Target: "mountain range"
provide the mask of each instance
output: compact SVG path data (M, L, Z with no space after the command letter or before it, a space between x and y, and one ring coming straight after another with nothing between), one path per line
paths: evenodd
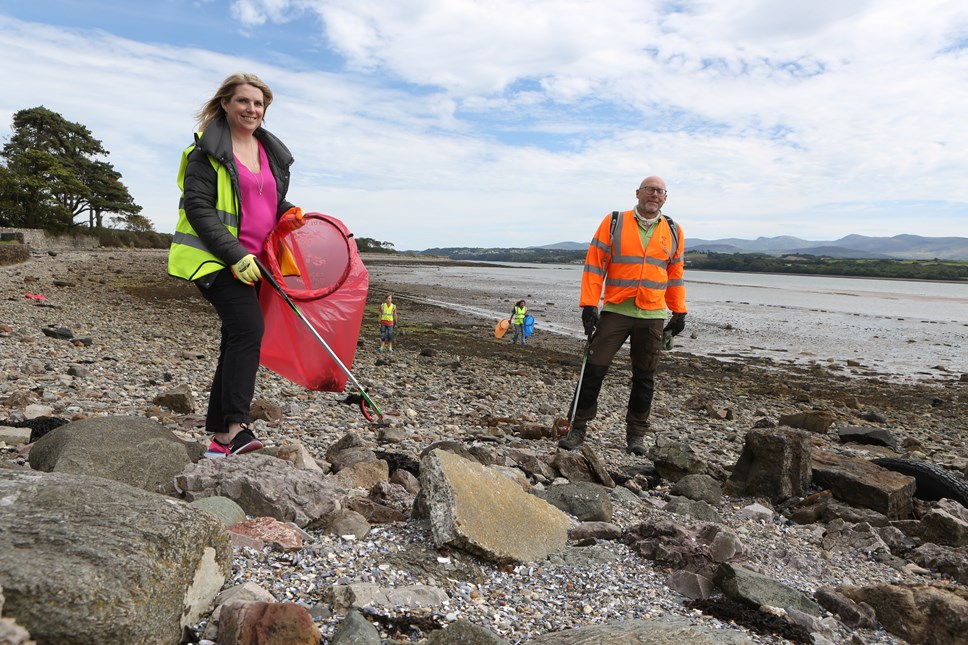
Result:
M927 237L905 234L889 237L874 237L852 234L833 241L812 241L790 236L759 237L754 240L731 238L712 240L686 238L686 250L690 252L741 253L761 253L776 256L796 254L844 258L857 258L927 260L934 259L957 260L968 260L968 237ZM588 243L562 242L553 244L528 248L566 251L587 249Z

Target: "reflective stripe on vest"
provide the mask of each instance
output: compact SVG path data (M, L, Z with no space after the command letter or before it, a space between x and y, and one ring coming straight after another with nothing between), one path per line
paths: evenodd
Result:
M179 203L179 216L168 257L168 274L188 280L195 280L225 267L224 263L210 252L188 221L184 206L184 181L190 153L195 149L194 143L183 151L177 178L178 186L181 192ZM232 235L238 237L240 224L237 192L228 167L209 155L208 159L217 173L217 196L215 208L220 220Z
M589 248L583 273L581 305L598 306L598 298L604 292L604 302L616 304L634 297L636 306L646 311L667 308L679 312L685 312L685 290L682 278L683 258L672 245L676 243L667 219L661 217L644 250L633 211L626 211L619 216L612 232L608 217L599 228Z

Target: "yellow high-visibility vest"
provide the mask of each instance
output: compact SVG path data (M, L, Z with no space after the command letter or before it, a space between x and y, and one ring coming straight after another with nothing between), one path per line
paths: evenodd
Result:
M387 304L385 302L381 304L381 322L387 322L391 323L394 321L396 306L395 304Z
M183 151L177 179L181 195L179 202L179 216L168 258L168 274L192 281L225 268L225 264L209 251L189 222L184 207L184 179L190 153L195 149L196 145L192 144ZM217 195L215 208L223 224L237 238L239 234L239 224L240 200L234 186L227 166L210 155L208 159L217 173Z

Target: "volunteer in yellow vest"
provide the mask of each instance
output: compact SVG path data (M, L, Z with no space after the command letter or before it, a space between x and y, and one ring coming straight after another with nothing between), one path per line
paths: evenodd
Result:
M601 221L587 252L582 281L580 303L585 334L590 337L587 361L577 398L577 407L573 424L566 436L559 439L559 446L571 450L578 448L585 440L587 423L596 416L598 398L603 380L616 353L626 340L631 338L632 385L626 415L626 433L627 451L638 456L647 454L644 438L650 431L649 419L654 391L654 377L663 347L663 335L666 330L674 337L684 330L686 312L683 261L684 238L680 227L666 218L661 211L667 197L666 183L659 177L654 176L644 179L636 191L637 203L634 209L617 215L612 232L612 216L608 215ZM599 317L598 306L603 297L605 306ZM663 328L668 311L672 313L669 323Z
M262 253L264 242L279 220L292 229L302 225L302 211L286 200L293 157L284 144L262 127L264 115L274 96L268 86L254 74L235 73L224 80L215 95L197 112L198 128L194 144L184 151L177 180L182 193L179 216L168 260L168 274L195 282L203 297L213 305L221 321L220 353L210 391L205 430L213 436L206 456L212 458L249 452L264 447L250 428L250 407L255 388L264 324L258 300L258 286L262 276L254 258Z
M394 329L397 323L397 307L392 301L392 294L387 294L385 300L380 306L380 332L381 342L380 351L387 349L391 354L393 351L393 341Z
M526 300L519 300L514 306L509 322L513 325L514 331L512 342L516 344L520 335L522 346L526 344L524 328L525 318L527 314Z

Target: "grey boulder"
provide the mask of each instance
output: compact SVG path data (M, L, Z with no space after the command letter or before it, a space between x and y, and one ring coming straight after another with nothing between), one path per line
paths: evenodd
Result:
M0 581L5 594L4 614L28 629L37 643L156 645L160 643L178 643L184 626L190 626L204 615L231 571L232 553L229 538L216 518L183 502L112 481L80 475L4 470L0 471Z

